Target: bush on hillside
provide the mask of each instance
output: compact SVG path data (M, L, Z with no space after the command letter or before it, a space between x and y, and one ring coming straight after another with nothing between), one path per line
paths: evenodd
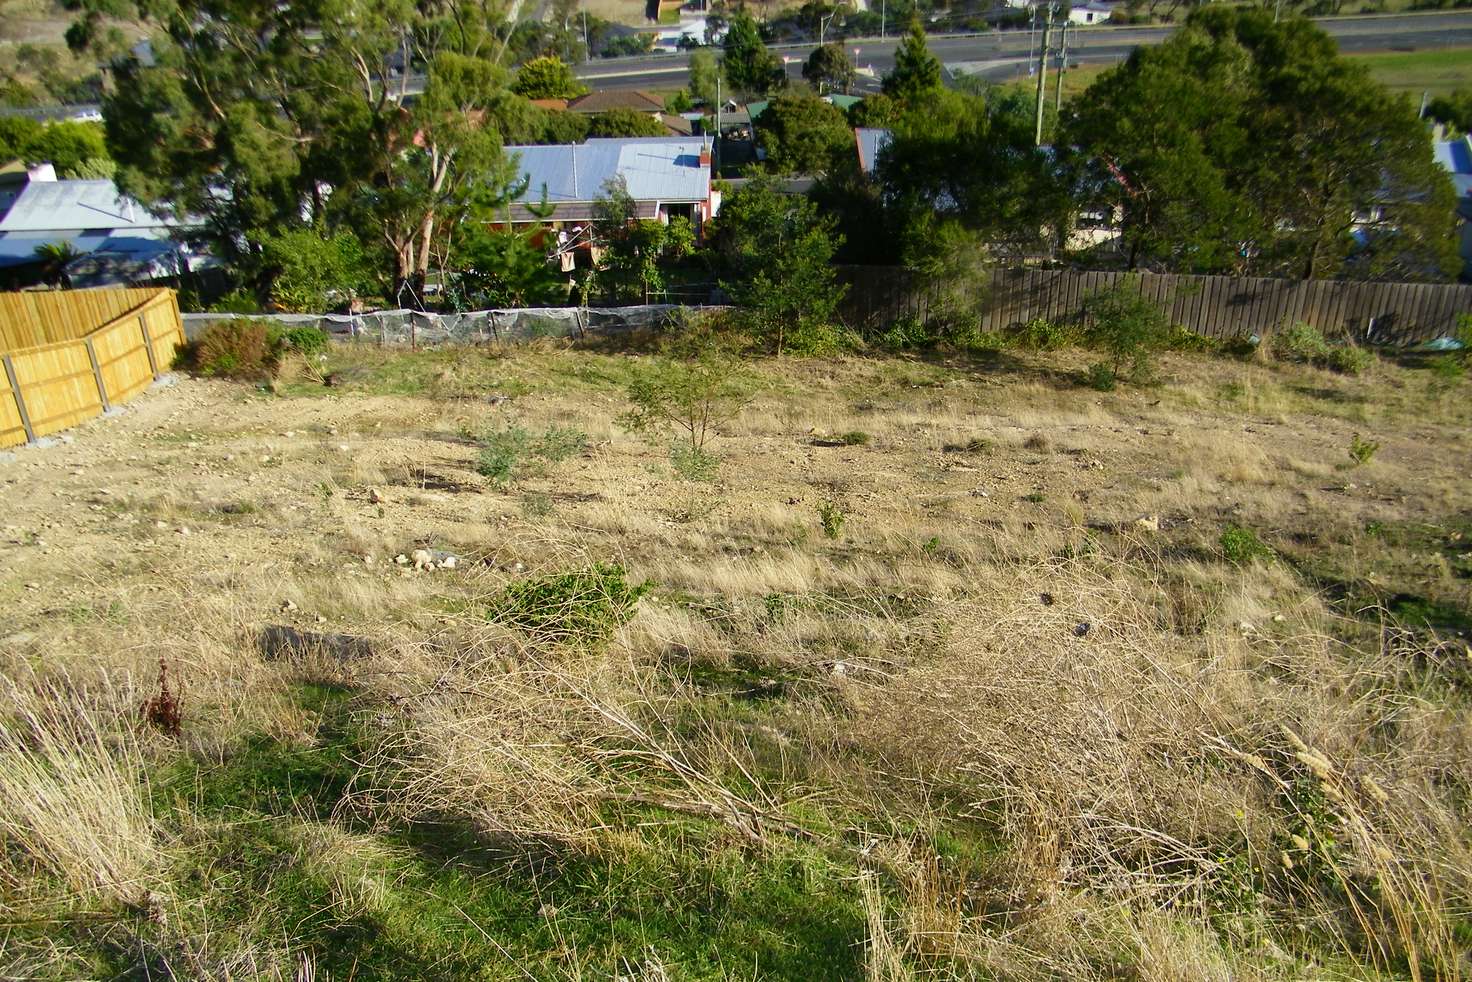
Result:
M1269 342L1269 351L1280 359L1325 368L1345 374L1357 375L1369 368L1375 360L1374 352L1352 343L1335 344L1330 342L1319 329L1302 322L1298 322L1272 336Z
M1166 345L1171 336L1171 322L1157 302L1141 294L1137 276L1123 277L1115 286L1092 295L1085 302L1085 312L1090 322L1088 336L1091 343L1112 355L1111 370L1117 378L1126 364L1131 365L1131 376L1137 380L1150 375L1150 355Z
M324 352L330 336L317 327L303 326L287 328L264 320L232 319L212 323L179 350L174 366L201 376L257 381L273 379L280 368L283 356L290 352L311 356Z
M180 349L175 363L177 367L198 375L242 380L263 381L273 377L280 365L281 345L275 326L260 320L236 319L215 322L205 327L199 334Z

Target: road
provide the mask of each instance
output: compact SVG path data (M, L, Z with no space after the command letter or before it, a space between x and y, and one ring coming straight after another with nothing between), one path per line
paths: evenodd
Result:
M1472 46L1472 11L1439 12L1324 18L1315 20L1347 52L1421 49ZM983 35L931 37L928 46L951 73L978 74L997 81L1027 73L1028 53L1035 43L1027 31L996 31ZM578 68L579 76L596 88L667 88L683 86L687 72L688 53L596 60ZM1121 60L1138 45L1157 43L1172 33L1175 28L1093 26L1070 28L1070 60L1085 62L1111 62ZM859 89L874 88L878 78L891 69L898 38L849 39L845 43L861 72ZM799 78L801 67L814 44L773 46L773 50L785 58L789 77Z

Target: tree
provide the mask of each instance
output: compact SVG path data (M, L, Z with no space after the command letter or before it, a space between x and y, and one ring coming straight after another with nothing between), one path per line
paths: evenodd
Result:
M1143 262L1174 270L1316 277L1339 275L1439 278L1455 264L1451 227L1453 195L1448 176L1434 164L1425 128L1410 103L1372 80L1365 69L1340 57L1333 39L1301 17L1277 22L1263 9L1198 9L1167 43L1136 50L1127 61L1106 73L1077 101L1058 144L1074 151L1073 170L1085 201L1100 211L1120 213L1131 266Z
M1462 87L1449 94L1430 100L1427 107L1427 116L1463 135L1472 134L1472 87Z
M537 144L557 144L564 145L582 143L588 138L591 120L587 115L563 110L534 108L535 112L535 131L525 142ZM518 138L515 142L523 142Z
M590 122L588 130L588 137L650 137L667 135L668 131L662 122L651 114L628 108L614 108L595 115Z
M24 116L0 116L0 161L8 161L18 158L25 159L26 149L41 132L43 128L39 122Z
M720 67L714 54L706 49L693 51L689 58L689 91L692 99L707 106L713 106L718 99Z
M803 67L803 77L822 94L833 91L848 92L856 79L856 69L844 46L836 43L829 43L820 46L814 50Z
M783 81L785 74L781 61L766 48L754 19L748 13L740 12L732 19L723 47L722 67L728 84L744 101L764 95Z
M21 154L31 163L52 162L60 178L68 179L97 174L107 168L102 162L110 161L102 127L95 123L72 121L61 121L43 127L27 142Z
M789 348L812 353L838 346L842 336L834 324L837 307L844 294L831 263L836 246L833 219L820 215L808 198L780 193L769 178L756 178L727 198L715 223L714 244L724 274L720 284L745 311L759 334L780 354Z
M919 17L911 17L908 33L896 50L894 68L883 79L882 90L885 94L900 100L913 102L924 99L941 88L941 65L938 59L929 51L923 25Z
M809 94L782 94L775 97L760 117L759 136L766 149L766 159L769 166L778 173L819 175L831 171L856 153L853 136L842 111L830 104Z
M638 219L636 203L628 191L626 183L621 175L605 182L600 196L594 203L593 225L596 242L605 250L598 269L600 282L615 302L649 303L651 295L665 289L661 261L683 259L693 246L693 238L687 222L683 227L658 221Z
M545 55L525 61L518 70L511 86L511 90L529 99L570 99L584 94L589 90L574 75L571 68L556 55Z
M498 105L506 99L504 72L487 59L443 52L430 64L425 90L412 110L389 120L393 128L369 145L369 179L356 182L352 202L354 226L375 231L392 256L394 300L422 305L424 283L434 257L437 227L456 224L477 203L485 204L516 196L512 190L519 176L501 151L501 137L494 122Z
M979 250L1025 253L1041 245L1068 213L1067 195L1056 177L1051 157L1033 145L1033 121L1030 101L1020 95L995 92L988 98L941 90L921 105L912 106L894 123L892 139L880 155L877 176L906 265L936 273L954 256Z
M458 297L465 309L508 308L557 305L567 302L567 283L548 259L545 250L533 243L533 238L541 229L519 232L494 230L483 224L474 224L462 237L458 247L454 283Z
M261 264L268 283L266 294L274 305L288 312L324 312L349 301L363 289L367 266L361 245L353 235L345 231L328 234L317 228L301 228L264 236L260 242Z
M67 34L72 47L110 60L115 86L103 103L108 148L118 162L120 188L162 214L202 223L218 254L246 268L259 267L258 245L265 236L304 226L353 229L370 252L386 257L396 296L406 285L415 297L432 258L459 214L471 178L494 187L505 179L499 166L500 120L510 105L504 75L494 63L505 43L493 33L497 9L486 0L451 0L433 5L337 0L322 8L292 4L237 4L223 17L212 0L74 0L80 15ZM152 53L146 62L130 52L112 21L130 20L147 32ZM409 109L403 98L408 79L415 71L429 74L426 93Z

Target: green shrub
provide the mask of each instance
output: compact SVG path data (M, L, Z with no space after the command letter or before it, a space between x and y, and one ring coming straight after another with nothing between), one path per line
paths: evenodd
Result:
M1172 351L1195 352L1214 352L1223 349L1223 342L1219 339L1202 335L1178 325L1173 325L1170 329L1165 341L1165 347Z
M526 429L512 425L503 430L485 433L476 438L481 447L475 468L478 474L500 485L508 485L521 476L528 461L556 463L583 451L587 442L586 436L582 431L571 428L552 427L535 437Z
M1138 277L1124 277L1114 286L1090 296L1085 302L1084 309L1090 323L1088 335L1091 344L1109 353L1112 357L1111 369L1116 380L1127 363L1131 366L1131 377L1137 381L1150 375L1150 355L1165 346L1172 333L1172 325L1165 313L1156 302L1140 293Z
M275 338L273 326L266 321L235 319L216 322L208 325L181 349L176 359L177 367L204 376L257 381L271 380L279 367L280 346Z
M532 445L531 454L550 463L557 463L582 453L587 447L587 437L584 432L572 427L558 427L554 426L546 430Z
M1349 448L1349 454L1354 466L1360 466L1368 463L1380 447L1380 443L1376 441L1364 440L1358 432L1352 434Z
M1282 359L1329 369L1351 375L1360 374L1374 362L1375 356L1370 350L1351 343L1331 344L1318 329L1299 321L1270 339L1270 349L1274 355Z
M615 564L596 563L589 568L511 583L487 608L487 619L523 630L540 642L579 647L595 647L608 641L615 631L634 616L638 600L650 590L650 584L629 585L624 568Z
M1331 349L1326 360L1327 367L1344 374L1357 375L1369 368L1375 362L1375 355L1371 350L1357 345L1347 344L1335 346Z
M1271 341L1271 351L1278 357L1299 362L1317 364L1327 359L1330 352L1330 345L1319 330L1305 323L1298 322L1274 336Z
M934 338L929 330L919 319L912 316L907 316L895 319L878 338L879 345L889 351L899 351L921 349L929 347L934 343Z
M285 311L318 313L346 303L362 289L370 263L356 237L345 231L326 236L320 229L304 228L262 237L260 261L270 283L270 299Z
M299 326L283 329L277 335L278 343L283 347L307 355L319 353L327 347L330 337L326 332L317 327Z
M1086 377L1087 384L1093 389L1103 392L1113 391L1117 385L1116 373L1109 364L1101 362L1091 365L1087 372Z
M518 464L525 455L530 443L529 433L521 427L512 426L500 432L484 434L480 439L481 447L475 468L478 474L502 485L509 484L517 474Z
M646 434L667 430L683 433L693 449L702 450L717 426L738 414L754 397L757 385L737 361L710 350L699 357L688 360L661 359L649 367L638 369L626 392L633 408L619 418L622 425L637 433Z
M830 501L825 501L818 506L818 510L820 521L825 537L834 540L839 539L847 517L836 504Z
M870 435L866 432L862 431L849 431L838 436L838 440L845 446L864 446L869 444L871 439Z
M1016 342L1020 347L1042 351L1050 351L1062 349L1077 343L1080 336L1078 330L1072 326L1037 317L1024 324L1016 333Z
M1256 559L1270 559L1273 555L1273 551L1250 530L1233 524L1227 527L1222 534L1219 541L1224 557L1230 562L1239 565L1244 565Z

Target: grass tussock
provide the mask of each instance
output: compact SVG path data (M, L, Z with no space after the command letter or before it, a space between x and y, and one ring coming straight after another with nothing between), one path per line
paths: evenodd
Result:
M0 729L0 835L6 844L4 876L18 886L38 876L57 882L68 897L82 902L100 900L142 910L157 901L152 892L165 884L162 855L148 801L143 757L128 726L106 729L93 708L59 685L26 692L12 685L4 701L5 726Z

